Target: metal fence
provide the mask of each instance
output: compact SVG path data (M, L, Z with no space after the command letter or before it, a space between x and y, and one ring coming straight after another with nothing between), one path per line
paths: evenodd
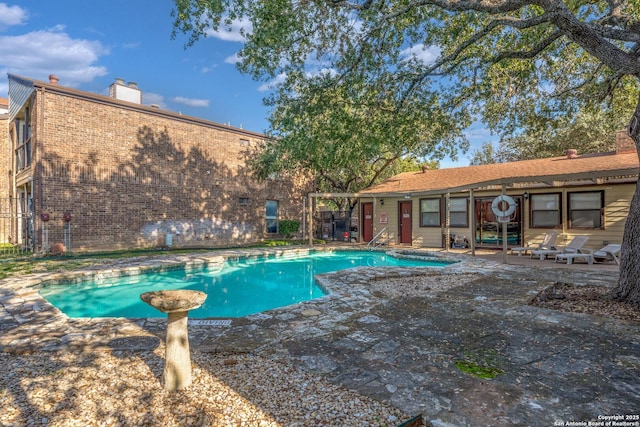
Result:
M33 205L30 198L19 199L12 197L0 198L0 256L15 255L24 254L33 252L34 242Z

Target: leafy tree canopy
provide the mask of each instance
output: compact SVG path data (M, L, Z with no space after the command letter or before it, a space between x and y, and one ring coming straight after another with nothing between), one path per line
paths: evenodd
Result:
M581 154L611 151L615 150L616 132L626 127L635 102L627 94L635 92L632 86L628 91L617 91L617 99L606 105L598 106L585 106L573 116L560 115L554 118L537 118L528 122L527 126L518 133L503 135L498 144L484 143L480 149L476 149L470 157L470 164L475 165L561 156L565 155L568 149L575 149Z
M395 111L418 116L420 112L406 106L419 101L423 95L438 102L430 104L431 110L453 115L479 117L500 135L512 135L525 128L536 128L535 122L555 121L565 115L569 121L580 111L592 108L606 99L617 99L625 90L636 103L629 129L636 146L640 146L640 104L638 100L638 80L640 76L640 2L635 0L277 0L176 0L174 30L190 34L190 43L206 35L207 31L221 29L238 20L247 19L251 25L246 27L247 40L240 54L240 69L258 78L280 78L285 80L285 93L292 98L305 91L295 85L315 70L327 70L333 83L345 83L344 90L352 83L369 99L367 88L374 88ZM640 191L636 188L625 230L618 287L613 296L640 306Z
M587 106L592 106L621 89L631 90L630 96L637 100L637 81L625 77L640 75L637 46L640 6L632 1L541 0L535 1L507 0L351 0L310 1L266 0L258 2L246 0L176 0L174 32L180 31L189 34L191 44L212 30L220 30L242 19L250 23L245 27L246 43L240 53L240 69L259 79L284 78L287 93L296 90L296 85L313 71L326 70L334 74L333 82L344 82L349 75L395 100L397 106L418 101L421 95L437 91L441 97L431 108L476 114L501 135L510 135L541 120L554 120L561 116L571 116Z

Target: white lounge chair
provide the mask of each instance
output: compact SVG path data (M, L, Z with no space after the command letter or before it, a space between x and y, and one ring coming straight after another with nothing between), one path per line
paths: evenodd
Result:
M538 257L542 260L546 259L547 256L555 256L561 254L581 254L585 252L581 249L588 240L589 240L589 236L580 235L576 235L566 246L561 249L547 249L535 250L531 252L531 257Z
M566 260L568 265L574 260L582 258L589 264L593 264L594 260L603 262L612 260L619 264L619 259L618 257L621 249L621 245L616 244L612 244L606 246L599 250L595 251L588 249L583 249L576 253L565 253L556 255L556 262L562 260Z
M574 260L579 259L584 259L589 265L593 264L594 259L593 255L590 250L586 249L584 250L589 252L565 253L557 254L555 258L555 262L566 260L566 264L572 264Z
M557 238L558 234L556 230L552 230L544 234L543 241L537 244L511 248L511 254L517 252L519 256L530 251L537 250L544 250L546 249L551 250L555 250L555 242Z
M600 262L615 261L615 263L619 265L620 261L619 259L621 251L621 244L609 244L604 247L592 253L594 261Z

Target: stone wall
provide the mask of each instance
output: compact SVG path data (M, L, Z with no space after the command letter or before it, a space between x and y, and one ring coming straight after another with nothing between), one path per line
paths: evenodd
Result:
M36 139L37 166L34 174L36 216L49 212L49 242L62 240L65 211L74 215L70 223L73 250L90 250L156 246L162 243L167 233L173 234L173 246L222 246L252 243L265 238L265 200L279 200L279 219L302 219L302 198L309 189L307 180L297 177L287 177L260 183L253 179L246 163L252 153L262 142L262 135L195 119L168 114L160 110L117 102L103 102L51 91L39 92L36 104L44 107L44 113L33 114L34 128L40 131Z

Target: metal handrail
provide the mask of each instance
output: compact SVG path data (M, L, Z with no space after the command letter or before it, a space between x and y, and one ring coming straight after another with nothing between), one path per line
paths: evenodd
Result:
M384 232L388 232L388 227L384 227L381 231L376 234L366 245L367 249L371 251L372 250L385 243L385 241L380 241L379 238Z

